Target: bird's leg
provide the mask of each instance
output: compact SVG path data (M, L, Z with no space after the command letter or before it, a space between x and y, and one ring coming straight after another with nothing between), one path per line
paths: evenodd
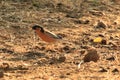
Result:
M48 43L46 46L46 50L56 51L55 50L55 48L53 43Z

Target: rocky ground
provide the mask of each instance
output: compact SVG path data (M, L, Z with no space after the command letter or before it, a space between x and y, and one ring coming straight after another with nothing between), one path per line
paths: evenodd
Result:
M82 1L76 0L74 2L71 0L50 0L52 1L46 0L1 0L0 3L0 62L0 80L119 80L120 78L120 20L120 1L118 0L111 1L107 0L100 1L94 0L85 0L87 1L81 0ZM57 43L50 44L43 41L38 37L31 28L31 27L36 24L42 25L45 28L63 37L63 39L56 42Z

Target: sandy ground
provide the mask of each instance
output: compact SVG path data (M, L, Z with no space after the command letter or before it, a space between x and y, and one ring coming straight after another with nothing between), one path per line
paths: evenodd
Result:
M8 1L0 1L0 62L0 80L119 80L120 78L120 8L119 3L116 3L104 0L106 2L99 2L90 0L83 2L80 6L76 8L71 5L67 5L63 3L49 3L39 4L34 2L32 3L28 1L24 1L24 0L20 2L15 0ZM34 32L31 27L36 24L42 25L46 29L58 35L62 36L63 39L51 44L45 42L40 39Z

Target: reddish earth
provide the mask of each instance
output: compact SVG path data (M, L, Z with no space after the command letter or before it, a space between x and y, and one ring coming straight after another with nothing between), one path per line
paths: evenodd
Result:
M111 2L107 0L100 1L90 0L85 1L80 4L76 4L78 0L74 2L70 2L70 0L60 2L56 0L48 1L38 0L38 2L31 0L20 0L22 1L12 0L5 1L1 0L0 3L0 62L0 80L119 80L120 78L120 8L119 1L115 0L117 2ZM49 30L63 37L63 39L56 42L57 43L50 44L43 41L38 37L31 28L34 24L38 24L44 26L44 28ZM85 61L82 63L80 62Z

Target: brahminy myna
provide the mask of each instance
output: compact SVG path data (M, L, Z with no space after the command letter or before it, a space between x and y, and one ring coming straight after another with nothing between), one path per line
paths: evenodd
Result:
M35 29L35 31L42 40L49 43L55 42L60 39L62 39L61 36L59 36L51 32L44 29L43 28L43 27L38 25L34 25L32 28L34 31Z

